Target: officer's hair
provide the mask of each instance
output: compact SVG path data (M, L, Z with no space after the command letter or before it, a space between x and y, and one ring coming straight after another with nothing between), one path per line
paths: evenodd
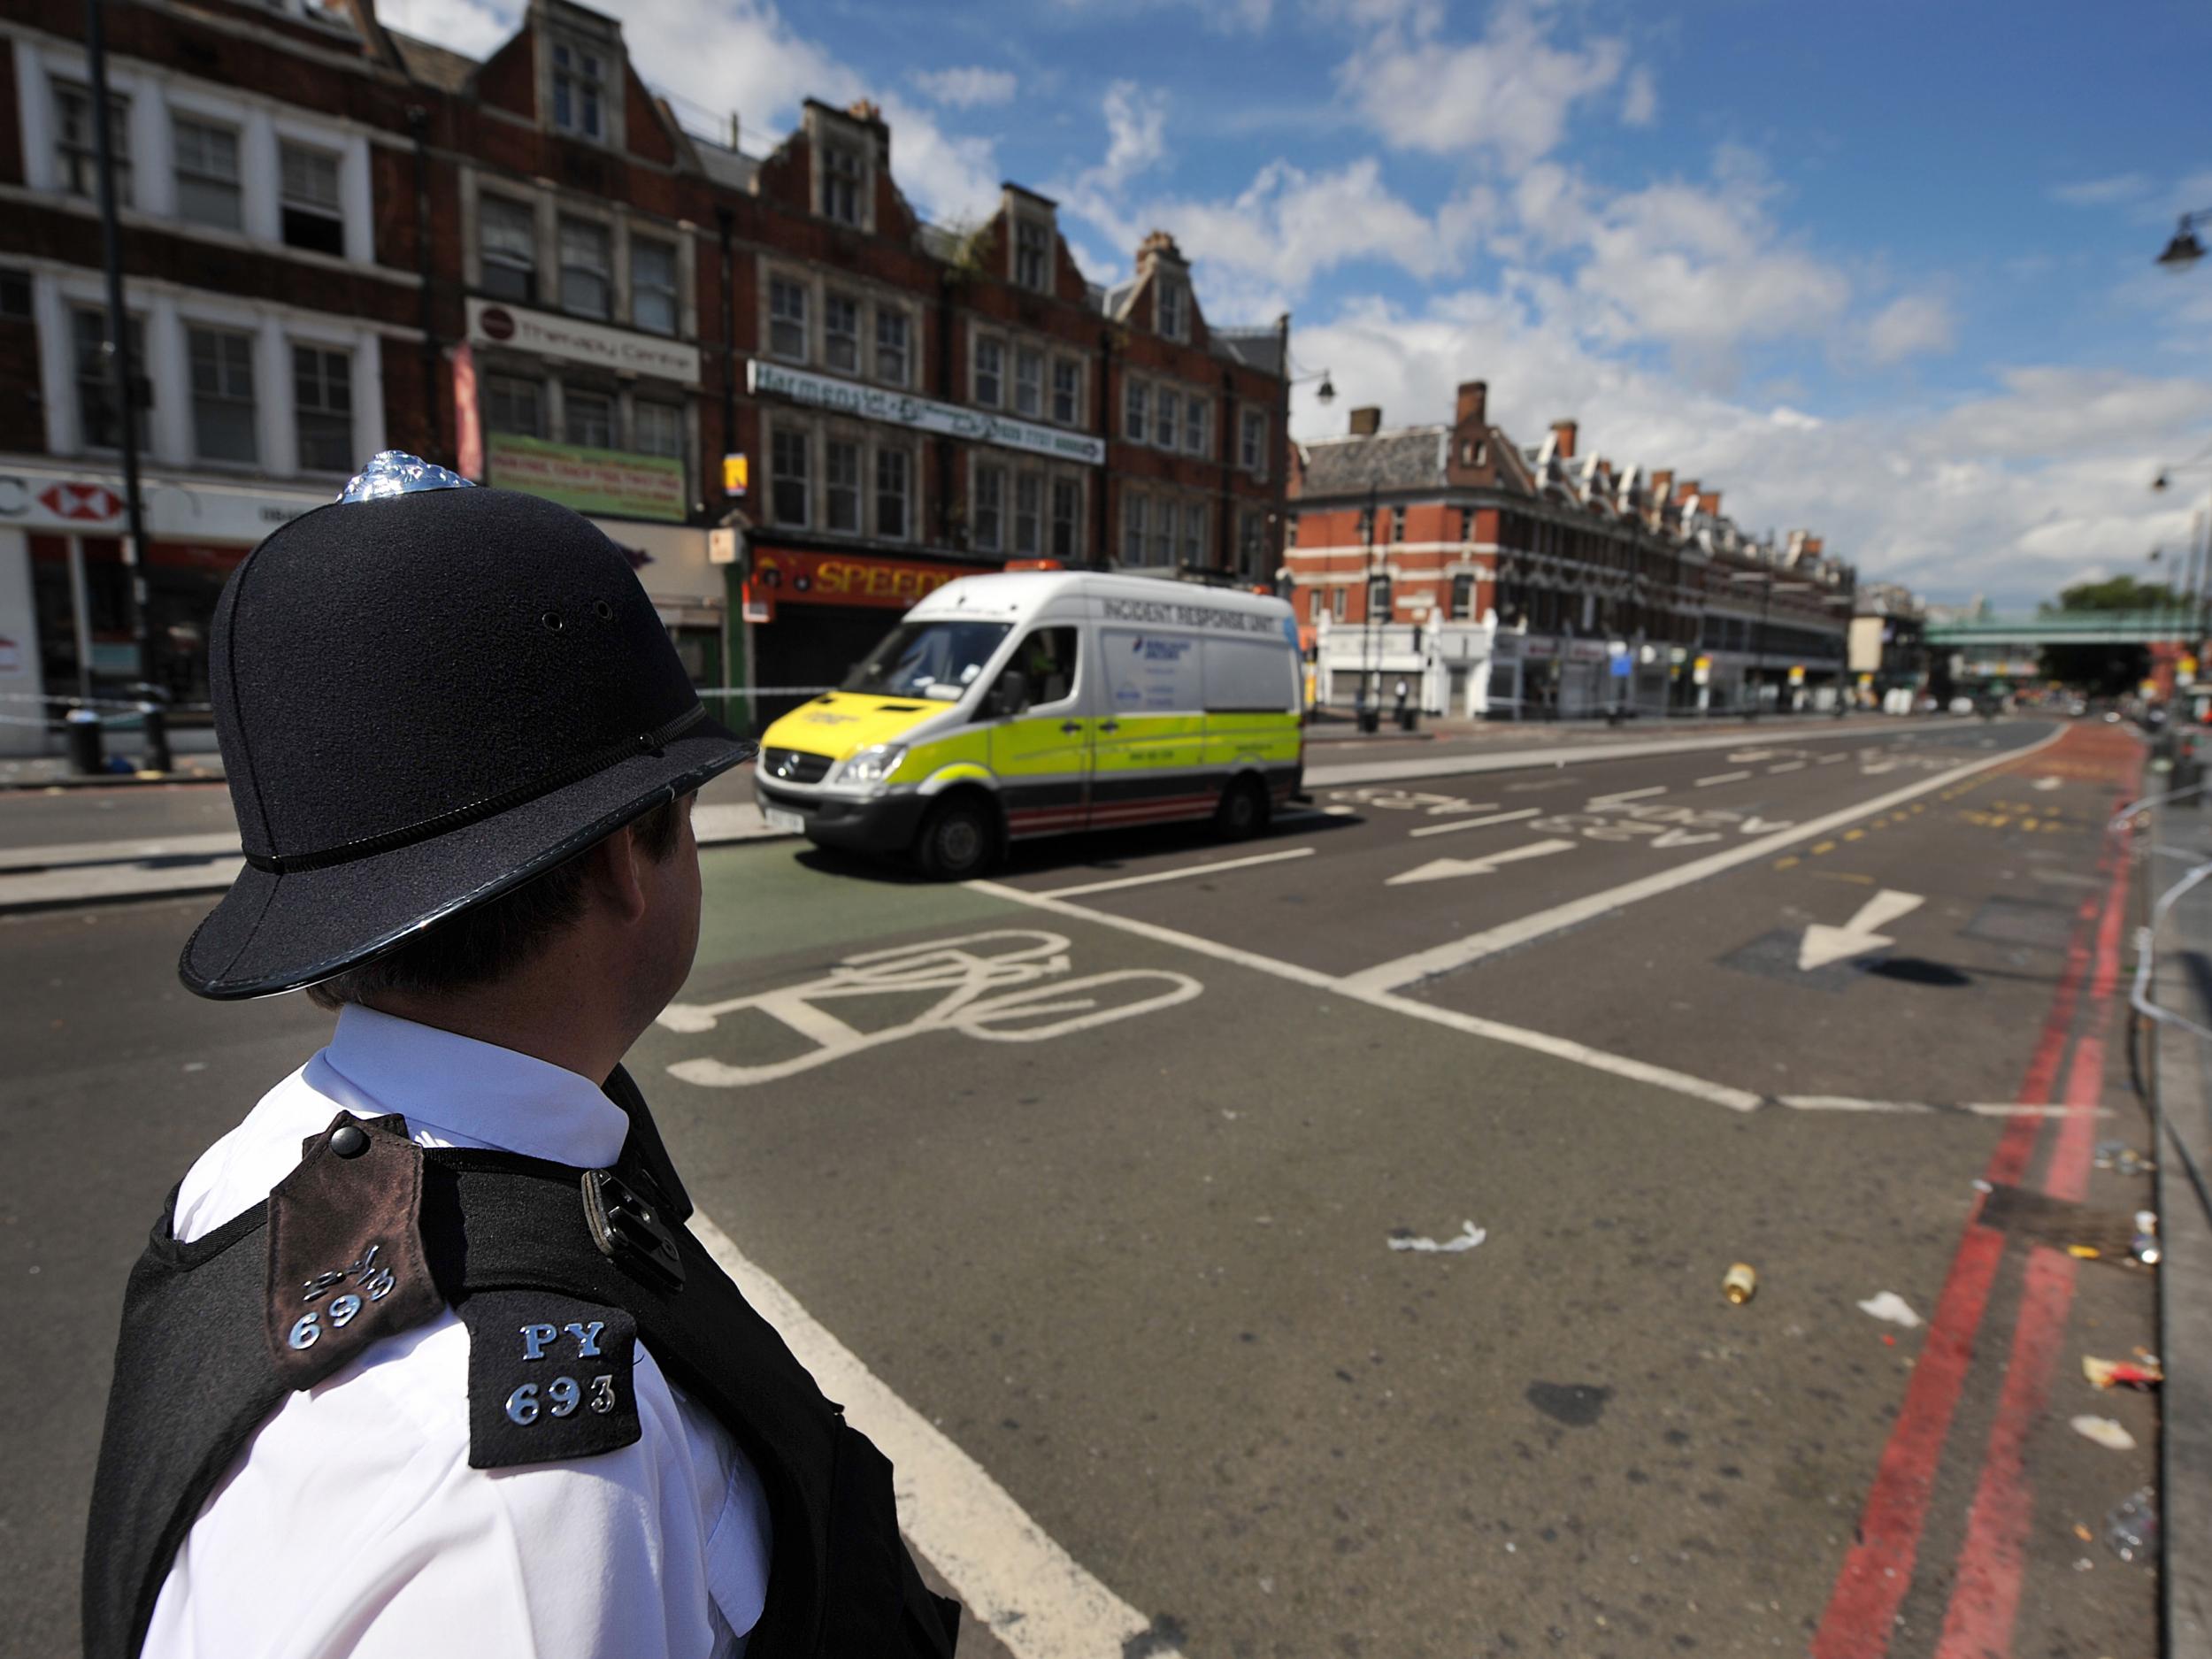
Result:
M379 993L442 995L495 982L529 959L583 913L585 893L584 861L589 849L505 894L437 924L403 947L307 988L315 1004L334 1011L349 1003L373 1003ZM628 826L641 848L656 861L666 860L676 846L680 825L675 801L662 803Z

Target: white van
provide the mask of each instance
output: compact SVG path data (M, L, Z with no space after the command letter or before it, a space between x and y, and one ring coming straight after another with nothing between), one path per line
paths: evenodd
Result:
M919 602L834 692L818 697L775 722L764 735L756 780L757 798L770 821L821 844L872 852L910 852L928 873L959 879L986 870L1010 840L1102 827L1210 818L1229 836L1255 834L1302 783L1301 655L1289 605L1274 597L1143 577L1027 571L961 578Z

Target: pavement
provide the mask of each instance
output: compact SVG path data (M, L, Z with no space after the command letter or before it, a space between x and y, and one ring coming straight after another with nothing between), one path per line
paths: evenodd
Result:
M1314 807L1235 847L1179 830L1031 844L992 880L946 887L786 841L731 842L702 855L708 907L692 980L632 1056L724 1259L898 1467L909 1536L1007 1655L1699 1654L2147 1655L2159 1651L2162 1577L2102 1541L2110 1509L2156 1477L2166 1399L2090 1387L2078 1360L2157 1347L2161 1280L2108 1252L2150 1187L2093 1156L2101 1140L2149 1141L2128 1082L2119 958L2139 879L2103 825L2139 788L2140 745L2118 728L2018 721L1762 732L1712 748L1316 783ZM17 1178L0 1212L0 1274L19 1287L19 1464L1 1515L0 1628L27 1653L73 1645L77 1544L122 1279L167 1185L328 1026L303 998L213 1006L183 994L168 965L204 899L165 898L0 915L19 989L0 1009L11 1076L0 1133ZM2110 1417L2133 1442L2113 1451L2072 1429L2075 1416ZM1859 1307L1887 1291L1924 1323L1886 1325ZM1758 1271L1747 1305L1719 1294L1734 1262Z

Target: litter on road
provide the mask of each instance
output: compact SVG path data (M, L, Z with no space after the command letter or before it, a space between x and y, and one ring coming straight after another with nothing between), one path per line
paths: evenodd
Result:
M2106 1531L2106 1543L2123 1562L2155 1561L2158 1552L2160 1527L2159 1514L2152 1487L2146 1486L2129 1496L2109 1513Z
M1748 1302L1755 1293L1757 1285L1756 1271L1749 1264L1739 1263L1731 1266L1724 1279L1723 1294L1733 1305L1741 1305Z
M2090 1415L2080 1415L2070 1419L2072 1428L2085 1438L2108 1449L2123 1451L2132 1450L2138 1444L2131 1432L2116 1420Z
M1457 1253L1473 1249L1486 1239L1486 1230L1478 1227L1471 1219L1463 1223L1462 1233L1444 1241L1414 1235L1407 1229L1394 1230L1387 1240L1390 1250L1422 1253Z
M1891 1291L1886 1290L1870 1298L1861 1301L1856 1304L1861 1310L1874 1318L1908 1328L1917 1328L1924 1322L1902 1297Z
M2108 1360L2084 1355L2081 1363L2085 1379L2101 1389L2108 1389L2118 1385L2147 1389L2157 1386L2164 1380L2162 1369L2154 1363Z

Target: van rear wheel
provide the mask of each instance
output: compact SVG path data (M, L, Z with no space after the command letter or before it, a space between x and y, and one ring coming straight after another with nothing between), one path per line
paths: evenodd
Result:
M1252 838L1264 831L1270 817L1270 801L1264 787L1256 777L1246 776L1233 780L1225 791L1217 810L1215 821L1217 831L1224 839L1237 841Z
M964 880L980 875L995 863L998 850L998 828L995 815L985 803L969 796L956 796L940 804L927 816L915 845L916 861L924 874L934 879L951 881Z

